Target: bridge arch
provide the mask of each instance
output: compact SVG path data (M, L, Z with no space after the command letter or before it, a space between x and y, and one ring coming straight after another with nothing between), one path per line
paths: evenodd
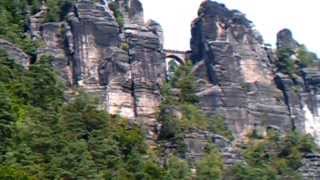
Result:
M184 64L183 60L176 56L170 55L171 56L167 56L165 60L166 62L166 70L167 78L169 78L170 79L173 75L175 71L176 71L178 67Z
M181 65L185 64L187 60L188 54L188 53L184 51L170 50L165 50L165 54L166 58L165 57L166 65L167 77L170 78L178 67Z
M166 58L167 61L172 61L173 60L179 63L180 65L185 64L185 60L178 56L174 55L167 55Z

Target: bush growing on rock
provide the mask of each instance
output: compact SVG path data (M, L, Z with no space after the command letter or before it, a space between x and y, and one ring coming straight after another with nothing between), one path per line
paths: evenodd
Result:
M196 179L199 180L221 180L223 179L223 175L224 165L222 156L221 156L219 151L215 148L210 148L208 152L197 165L196 172Z
M227 128L224 122L224 118L220 116L210 117L203 112L198 105L198 98L196 94L197 88L196 90L197 84L195 78L192 73L192 65L189 61L187 64L179 67L170 81L165 84L162 90L162 94L164 99L162 103L160 108L160 112L159 121L163 123L163 128L160 134L160 138L171 138L180 134L188 131L192 129L208 130L214 133L220 134L232 139L232 134Z
M243 152L246 162L247 163L242 163L235 166L229 174L233 174L228 179L250 180L262 179L301 179L298 169L302 166L302 158L304 153L316 152L316 146L314 142L310 136L302 135L296 132L293 132L281 137L279 133L271 133L265 138L261 140L253 140L247 145L247 149Z

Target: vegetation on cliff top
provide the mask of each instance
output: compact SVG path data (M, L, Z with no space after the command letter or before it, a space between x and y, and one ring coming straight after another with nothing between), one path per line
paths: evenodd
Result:
M30 66L28 71L7 57L5 53L1 51L0 60L0 139L0 179L24 179L28 180L41 179L173 179L190 179L192 175L190 167L185 161L173 156L165 166L161 167L158 158L149 153L143 132L140 128L117 116L111 116L103 110L99 110L96 99L80 92L80 94L67 102L65 102L63 92L64 88L51 64L51 57L43 57L36 63ZM197 167L202 170L201 175L206 177L206 173L215 174L216 170L211 161L222 163L221 157L214 155L208 155Z
M301 166L302 154L316 151L312 138L294 132L284 137L272 133L264 139L252 140L247 146L243 153L246 163L238 164L229 171L223 167L223 159L218 149L209 147L203 159L195 165L197 174L191 172L191 168L180 153L185 153L183 138L185 133L197 129L214 132L232 140L232 133L227 129L222 116L209 117L197 106L198 98L195 94L197 86L195 78L192 74L192 67L190 63L177 69L172 78L165 86L163 90L164 101L161 106L159 120L164 124L159 137L177 143L181 148L178 153L179 157L172 155L164 165L160 165L158 157L153 156L148 150L143 131L135 125L131 124L127 120L117 116L113 116L99 109L95 98L81 92L71 100L67 102L64 96L64 88L51 64L51 57L43 57L27 70L8 57L4 51L0 51L0 179L24 179L28 180L41 179L163 179L167 180L194 179L221 179L225 178L241 180L278 179L300 179L297 169ZM15 44L29 54L34 56L38 46L36 42L31 40L26 34L28 30L27 16L39 12L42 0L0 0L0 37ZM302 47L296 52L297 60L292 60L292 56L295 52L288 50L279 50L278 55L280 59L279 66L282 71L290 75L298 73L298 68L309 67L315 63L316 56ZM47 22L54 22L63 20L73 0L47 0L48 9ZM123 26L123 16L120 12L118 7L114 5L113 10L120 26Z
M301 70L302 68L311 67L315 65L320 63L318 58L316 54L309 51L308 50L304 45L301 45L297 50L286 48L281 48L277 50L277 55L279 59L278 63L277 61L277 66L279 71L289 75L289 76L293 77L296 75L301 75Z
M160 134L160 138L165 139L170 139L172 140L178 138L189 131L195 130L196 129L203 130L222 135L232 140L232 133L228 129L224 121L223 117L219 116L214 117L210 117L203 112L200 108L198 104L199 99L196 94L197 88L197 81L192 72L192 65L189 61L186 65L182 65L178 67L174 74L167 84L165 84L162 90L163 99L160 109L160 114L159 119L163 124L163 130Z
M37 63L31 66L30 70L26 70L2 53L0 57L0 124L1 140L0 159L1 163L0 170L0 178L10 177L14 179L22 177L28 179L114 179L115 177L125 179L158 179L161 170L158 164L148 156L144 135L138 126L130 125L127 120L109 115L105 112L97 109L96 99L82 93L68 103L64 103L63 88L50 64L50 57L44 57Z
M268 136L262 139L251 139L243 153L246 161L233 167L229 172L227 170L226 175L227 179L248 180L281 179L302 179L300 174L298 170L302 165L302 158L305 153L312 153L317 151L313 138L307 135L302 135L296 132L292 132L282 137L278 132L269 132Z

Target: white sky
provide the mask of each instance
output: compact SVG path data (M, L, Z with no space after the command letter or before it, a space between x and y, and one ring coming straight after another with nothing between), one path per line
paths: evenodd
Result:
M237 9L246 14L248 19L252 21L255 25L257 30L262 34L266 43L275 44L276 34L280 29L287 28L292 30L294 37L297 41L306 45L308 49L315 52L320 56L320 0L237 0L216 0L225 4L232 9ZM165 35L165 48L169 49L188 50L189 48L191 21L197 16L197 12L202 0L141 0L144 6L145 19L153 19L159 22L163 27Z

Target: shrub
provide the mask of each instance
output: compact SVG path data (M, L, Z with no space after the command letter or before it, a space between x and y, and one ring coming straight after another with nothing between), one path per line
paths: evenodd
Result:
M292 55L296 54L295 53L292 49L284 48L277 50L277 55L279 59L278 63L277 64L278 69L282 72L292 76L295 72L296 74L297 68L296 70L294 59L292 59Z
M301 179L301 175L297 171L302 165L302 158L304 153L309 152L315 152L315 144L311 138L307 136L302 135L296 132L292 132L283 137L278 133L270 133L265 139L259 140L253 140L248 146L244 153L244 156L247 163L242 163L237 165L233 167L231 173L229 173L230 179L237 179L241 180L260 179Z
M306 47L305 46L301 46L298 50L297 53L297 57L299 60L300 66L303 67L309 67L316 63L317 58L316 54L308 51Z
M166 174L164 179L173 180L189 180L191 176L190 168L185 160L179 159L178 157L174 156L170 156L168 162L166 166Z
M124 25L124 17L120 10L120 9L119 5L117 1L113 1L109 3L109 7L112 12L113 10L113 13L119 26L122 28Z
M201 180L221 180L223 179L223 175L224 163L222 156L221 156L219 151L215 148L211 148L206 156L197 164L196 179Z

